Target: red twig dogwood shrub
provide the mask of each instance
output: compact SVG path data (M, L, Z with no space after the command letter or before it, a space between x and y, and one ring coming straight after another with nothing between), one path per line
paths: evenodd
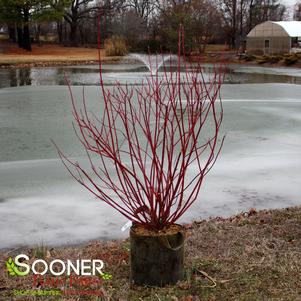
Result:
M213 166L220 152L224 138L219 136L223 114L222 104L219 96L224 74L223 66L214 67L210 77L206 79L200 64L189 67L181 57L183 46L183 30L179 31L179 48L177 68L163 66L165 72L153 72L136 85L123 85L117 82L110 89L104 85L100 60L100 74L101 100L105 106L103 112L91 113L83 96L83 105L79 108L72 95L73 112L79 140L86 150L90 168L85 168L77 162L67 157L59 150L61 159L73 177L99 199L111 206L131 221L153 230L159 230L177 221L196 200L200 191L204 178Z

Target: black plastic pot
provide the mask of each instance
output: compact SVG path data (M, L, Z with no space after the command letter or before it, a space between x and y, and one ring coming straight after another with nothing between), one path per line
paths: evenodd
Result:
M130 235L131 251L131 279L134 284L139 285L162 286L169 284L174 284L183 279L184 275L184 251L185 231L183 227L179 225L172 225L166 230L157 232L153 231L143 231L140 226L134 226L131 227Z

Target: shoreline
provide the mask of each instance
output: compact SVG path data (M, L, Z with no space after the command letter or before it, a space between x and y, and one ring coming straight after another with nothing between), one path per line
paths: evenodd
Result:
M72 59L68 58L64 59L60 58L61 59L45 59L36 57L36 59L2 59L0 54L0 69L36 68L45 68L70 66L93 65L99 65L99 59ZM259 63L255 61L248 61L243 59L239 59L235 56L227 59L223 59L222 56L217 54L217 56L213 56L205 55L199 58L201 64L212 64L222 62L227 65L253 66L257 67L280 68L288 68L301 69L301 62L296 62L298 63L288 65L280 62L276 63ZM133 64L137 61L124 57L119 56L111 57L103 56L100 61L105 64L117 64L121 62L128 64ZM187 61L189 63L197 63L198 61L195 57L189 58L188 56Z
M100 64L98 60L90 60L80 61L77 60L73 61L45 61L33 62L11 63L0 63L0 69L9 69L30 68L47 68L56 67L73 66L96 65ZM249 62L231 61L225 63L228 65L251 66L251 67L284 68L301 69L301 65L297 64L293 65L277 64L269 64L271 63L262 64ZM104 58L100 61L105 64L116 64L120 63L123 59L123 57L118 57L114 58ZM207 60L201 60L201 64L213 64L217 61ZM124 62L130 64L130 61L126 61ZM191 61L192 64L197 61Z
M84 289L104 291L104 300L124 301L155 300L180 301L221 300L299 300L301 288L301 206L287 208L257 211L255 209L227 218L216 217L207 220L197 221L185 226L187 233L187 237L185 245L185 278L175 286L168 286L164 288L138 287L130 285L129 275L130 271L130 246L129 239L121 240L101 241L97 240L77 246L69 246L48 248L44 246L33 249L27 249L26 254L32 259L43 258L47 263L57 258L75 260L79 258L104 260L105 266L105 272L112 275L112 279L102 282L99 287L89 286ZM0 299L21 300L11 295L13 289L30 290L39 290L48 288L33 285L31 277L10 277L4 267L0 272ZM0 263L3 267L7 258L17 255L19 250L13 250L6 252L0 251ZM95 300L95 296L81 296L82 300ZM214 288L208 277L203 277L206 273L215 283ZM43 297L43 300L58 300L53 297ZM36 300L34 296L22 300ZM62 296L60 300L71 300L67 297ZM63 291L65 287L60 286L58 291Z
M91 48L85 47L66 47L61 45L53 44L33 45L31 52L18 48L16 44L10 43L6 41L0 41L0 69L22 68L29 67L46 67L61 66L84 65L97 64L99 61L99 52L102 62L115 64L126 58L123 56L106 56L104 49ZM257 56L246 54L240 54L232 50L211 50L209 44L206 52L198 55L192 55L187 57L187 61L192 63L200 61L202 63L213 63L222 62L226 64L251 65L251 66L301 68L301 55L295 54L285 54L281 56L268 56L270 55Z
M258 212L256 208L251 208L247 211L241 212L237 214L226 217L218 216L210 217L206 219L194 220L190 223L186 223L182 224L185 229L189 231L196 225L202 225L208 223L230 223L235 222L242 219L248 219L253 216L257 215L266 214L273 214L274 211L288 210L297 208L301 213L301 205L299 206L287 207L275 209L266 209L258 210ZM104 243L111 242L118 242L127 241L129 238L122 239L106 238L108 239L100 238L96 238L80 241L82 242L77 242L62 244L45 244L41 241L41 246L51 249L56 249L73 248L81 248L91 244L102 242ZM35 244L31 245L20 245L20 246L0 248L0 256L4 253L22 252L26 250L32 250L36 248L40 247L40 244Z
M0 61L0 69L8 69L31 68L49 68L54 67L75 66L96 65L100 64L98 60L87 60L81 61L77 60L73 61L40 61L36 62L8 63L4 63ZM297 65L273 64L267 63L263 64L248 62L234 61L226 62L226 65L236 65L250 67L284 68L301 69L301 65L295 64ZM105 57L107 58L102 58L101 62L105 64L118 64L125 58L121 57ZM213 64L217 61L207 60L201 60L201 64ZM124 63L128 64L132 64L133 62L129 60L124 60ZM189 61L189 63L194 63L197 61Z
M97 60L78 60L62 61L60 60L54 61L44 60L46 61L41 60L41 61L18 62L10 63L12 62L5 63L7 62L2 62L0 58L0 69L9 69L26 68L37 67L41 68L54 67L73 66L88 65L96 65L100 62ZM106 57L101 59L101 61L106 64L117 64L124 58L122 57Z

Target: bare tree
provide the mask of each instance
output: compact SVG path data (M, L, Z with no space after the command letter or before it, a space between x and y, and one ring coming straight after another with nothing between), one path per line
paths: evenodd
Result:
M134 9L127 9L126 11L119 15L118 19L113 20L112 25L112 33L121 36L123 36L131 47L135 47L139 41L144 39L148 39L149 35L148 27L146 23L145 19L138 15Z
M228 40L233 49L239 46L239 42L243 40L248 32L256 25L263 22L268 20L277 21L282 20L286 18L286 7L277 0L219 0L219 8L222 14L224 22L223 26Z
M301 21L301 3L296 3L296 4L294 8L294 20L299 21Z
M70 28L70 33L69 37L70 41L73 45L77 44L76 36L80 20L84 18L87 18L90 12L96 8L93 6L89 6L93 0L73 0L71 3L70 7L66 9L64 16L65 21L69 24Z
M123 5L124 1L122 0L101 0L97 1L93 0L72 0L70 6L65 9L64 20L68 23L70 28L69 37L71 44L76 45L77 43L77 34L80 23L84 20L94 19L101 15L102 18L104 18L112 12L112 10L116 10L118 8Z
M188 54L189 53L194 50L198 50L199 52L203 52L208 42L215 38L221 27L221 16L215 5L210 0L192 0L188 1L174 1L161 12L159 20L160 27L158 31L162 42L169 49L173 51L177 51L177 29L181 23L183 24L185 32L185 48Z
M156 1L154 0L126 0L124 4L125 4L125 7L127 7L131 9L132 10L134 10L137 15L138 16L148 24L149 17L154 13L157 6L156 5Z
M223 17L224 25L224 29L227 35L228 39L229 42L232 48L235 48L236 44L237 26L237 21L238 1L240 0L220 0L219 2L219 6Z
M194 47L198 49L199 53L204 52L207 44L215 38L220 30L221 26L221 13L217 10L215 5L213 5L211 1L207 0L192 0L191 5L191 13L190 11L192 26L191 25L194 43Z

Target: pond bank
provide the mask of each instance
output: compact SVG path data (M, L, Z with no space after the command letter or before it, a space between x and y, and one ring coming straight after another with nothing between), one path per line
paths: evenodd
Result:
M59 66L82 65L98 64L98 50L95 48L65 47L53 44L40 46L33 45L33 50L30 52L20 49L15 45L10 43L0 42L0 50L2 49L0 56L0 68L11 68L34 67L52 67ZM192 56L187 59L192 62L213 63L222 61L228 64L248 65L274 67L290 67L301 68L301 61L291 56L284 57L283 59L278 56L257 56L239 55L234 51L209 51L199 56ZM101 48L101 60L106 63L117 63L124 59L124 57L109 57L105 55L105 51Z
M61 60L63 59L57 60L41 59L37 58L35 61L28 59L15 61L14 59L7 59L3 60L0 56L0 69L10 69L21 68L36 67L45 68L49 67L72 66L89 65L93 65L98 64L99 61L97 59L85 60ZM301 62L298 61L294 63L290 64L286 64L283 62L272 63L263 61L259 57L258 61L254 60L250 61L233 57L233 59L225 59L221 57L201 57L200 62L204 64L216 63L222 61L227 64L239 65L244 66L252 66L277 68L281 67L290 68L301 68ZM108 64L117 64L121 62L125 63L134 64L133 60L124 60L124 57L102 57L101 62ZM189 59L190 63L198 62L196 58Z
M0 253L1 266L4 266L7 259L21 253L27 254L31 258L43 258L49 262L57 258L64 260L75 260L79 258L92 259L102 259L105 263L105 272L111 274L113 279L108 279L83 287L78 283L72 288L80 290L96 290L102 293L102 300L126 301L145 300L195 301L202 300L298 300L301 293L301 206L282 209L257 211L253 209L230 218L216 218L193 223L186 226L188 236L186 244L186 278L175 287L158 288L130 287L129 282L129 240L109 241L94 241L88 244L72 247L62 247L48 248L44 246L40 246L34 249L14 249ZM42 283L33 285L32 277L10 277L3 267L0 272L0 299L12 297L12 289L50 289ZM43 300L96 300L94 296L78 296L43 297ZM23 297L22 300L36 300L35 297ZM59 286L59 291L64 290L64 286ZM21 300L16 297L9 300Z
M0 56L0 68L9 68L32 67L64 66L71 65L94 64L98 62L98 49L94 48L74 47L68 47L52 44L45 44L41 46L33 45L31 52L18 48L16 44L5 42L0 42L0 50L2 49ZM102 48L100 52L101 59L106 62L112 62L119 61L121 57L107 57L104 50Z
M27 61L21 62L1 62L1 58L0 60L0 68L5 68L3 69L11 68L9 69L16 68L38 67L55 67L65 66L86 65L93 65L98 64L98 60L80 60L58 61L43 61L31 62L33 61L25 62ZM122 58L120 57L104 57L106 58L102 58L102 62L110 64L113 63L119 63Z

